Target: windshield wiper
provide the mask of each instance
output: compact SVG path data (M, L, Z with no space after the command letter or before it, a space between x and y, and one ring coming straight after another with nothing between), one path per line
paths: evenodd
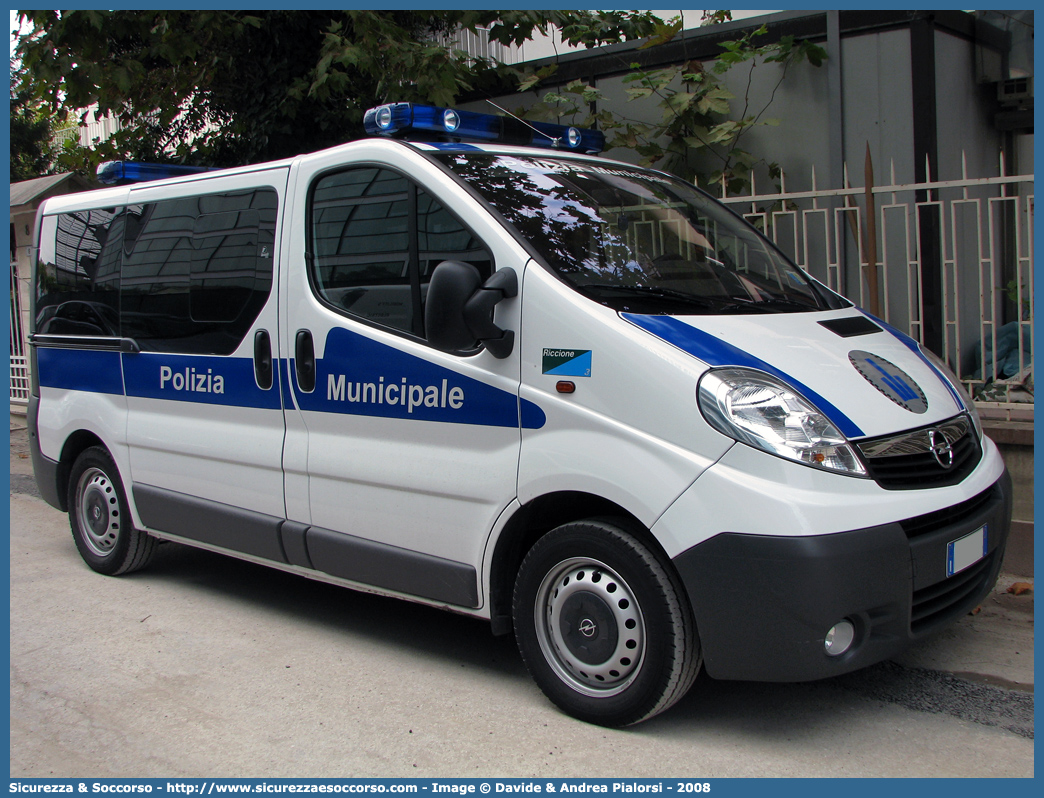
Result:
M621 294L653 300L658 299L671 302L678 302L721 313L750 314L773 313L784 312L788 308L806 311L813 311L819 309L805 302L779 297L775 297L761 301L741 296L710 296L690 294L668 288L653 286L632 286L594 283L577 286L579 290L594 293L601 293Z
M729 311L752 313L767 313L780 312L787 308L793 308L799 310L811 312L819 309L816 305L805 302L779 297L775 297L764 300L753 300L734 296L730 305L723 309Z
M657 298L674 301L679 301L704 307L721 308L724 302L726 306L731 302L725 298L701 296L665 288L649 286L629 286L597 283L577 286L581 291L624 293L646 298Z

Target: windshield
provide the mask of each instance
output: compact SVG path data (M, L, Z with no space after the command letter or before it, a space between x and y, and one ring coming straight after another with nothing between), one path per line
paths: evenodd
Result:
M694 187L665 175L617 164L537 157L443 152L436 156L473 187L535 247L549 266L580 293L617 310L644 313L699 314L813 311L827 307L823 297L802 271L787 261L755 229Z

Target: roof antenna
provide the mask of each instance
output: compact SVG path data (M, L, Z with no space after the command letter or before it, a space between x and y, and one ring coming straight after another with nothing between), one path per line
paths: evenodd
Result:
M560 148L561 137L556 138L538 129L526 121L522 119L513 113L499 106L491 100L485 99L488 103L502 112L518 121L535 132L551 141L554 148Z

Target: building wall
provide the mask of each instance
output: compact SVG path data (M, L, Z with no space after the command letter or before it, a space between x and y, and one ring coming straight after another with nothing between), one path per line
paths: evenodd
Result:
M842 99L844 111L844 160L848 164L852 185L863 185L863 167L868 143L875 170L875 184L881 185L890 183L891 164L894 163L896 180L900 183L914 182L913 131L913 103L909 33L905 29L845 38L842 44Z
M968 174L980 177L998 176L1001 134L993 126L993 115L997 109L995 84L982 84L977 81L975 48L973 44L940 30L935 37L937 67L936 71L938 176L940 180L961 179L962 154L967 158Z

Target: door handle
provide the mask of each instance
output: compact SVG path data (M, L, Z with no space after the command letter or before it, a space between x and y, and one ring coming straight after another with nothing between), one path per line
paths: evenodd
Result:
M273 366L271 341L268 331L262 329L255 332L254 345L254 358L255 378L258 385L263 391L271 389L273 382Z
M307 330L299 330L296 335L295 350L295 361L298 386L302 392L310 393L314 390L316 381L316 367L312 334Z

